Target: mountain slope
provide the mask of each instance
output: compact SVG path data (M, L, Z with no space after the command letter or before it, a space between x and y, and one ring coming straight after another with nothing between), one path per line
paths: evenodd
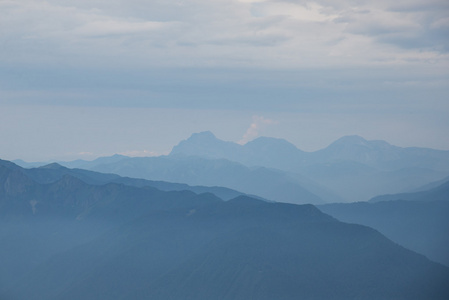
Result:
M303 167L301 171L302 175L328 188L335 193L339 195L348 202L366 201L380 194L386 194L399 193L410 190L417 186L420 186L424 182L436 180L446 175L446 173L429 169L415 168L407 168L390 171L380 170L357 162L345 161L337 161L332 163L318 164Z
M174 146L170 154L174 156L199 156L212 159L221 158L238 161L240 159L237 157L241 156L242 146L238 144L232 142L228 142L217 139L213 133L206 131L207 132L193 133L189 139L181 141L178 145Z
M225 202L210 194L198 195L188 191L178 192L165 192L146 187L140 188L118 184L92 185L68 175L55 182L43 185L29 178L17 168L0 165L0 206L0 253L5 263L0 270L0 297L7 299L113 299L329 299L399 299L446 299L449 294L449 268L433 263L422 256L398 246L377 232L367 227L342 223L311 206L264 202L244 195Z
M252 166L264 166L289 171L297 171L299 167L315 164L320 164L338 161L349 161L364 164L382 170L395 170L405 168L425 168L443 171L449 171L449 151L412 147L404 148L395 146L380 140L369 141L359 136L345 136L332 143L327 147L314 152L304 152L285 140L273 138L261 137L242 145L231 142L226 142L216 138L211 132L203 132L194 134L174 147L169 155L178 156L198 156L216 159L222 158Z
M424 185L417 188L415 188L409 191L410 192L416 192L429 190L437 187L449 181L449 176L448 176L444 178Z
M331 204L319 206L320 210L344 222L359 224L371 227L379 231L387 237L401 245L416 252L421 253L433 260L449 266L449 237L447 233L449 232L449 201L434 201L428 199L425 201L407 201L401 200L370 203L364 202L340 204Z
M241 163L248 166L261 166L285 170L289 171L291 167L301 162L305 157L305 153L297 148L292 144L285 140L281 139L265 137L260 137L243 145L240 145L236 143L223 141L217 138L210 132L196 133L186 140L181 141L178 145L174 146L169 156L180 157L196 156L211 159L225 159Z
M378 196L371 199L370 198L370 202L375 202L397 200L422 201L449 201L449 181L448 181L438 186L428 190L416 192L395 194L385 195Z
M365 227L340 223L321 213L311 205L301 206L261 202L250 198L238 198L232 201L199 207L194 210L184 209L162 213L150 213L77 249L63 253L31 272L20 292L44 295L43 299L94 299L99 297L113 299L295 299L299 297L311 299L370 299L423 298L442 299L449 294L446 285L449 281L449 269L430 263L424 258L400 247L387 240L377 232ZM69 276L62 277L58 274L63 271Z
M217 159L222 158L241 163L247 166L256 166L273 168L302 175L320 186L325 188L349 202L367 200L379 194L396 193L407 191L445 177L449 172L449 151L445 151L422 148L404 148L391 145L384 141L369 141L359 136L344 136L323 149L313 152L304 152L284 140L271 138L261 137L244 145L221 141L210 133L200 133L195 135L174 147L170 155L176 157L193 155L197 156ZM302 184L305 188L311 190L307 184ZM324 197L324 193L319 196Z
M3 260L0 270L0 299L8 299L6 289L16 282L21 282L21 277L47 259L59 252L76 246L96 237L104 232L129 221L151 210L163 210L214 202L221 200L211 194L198 195L188 191L174 192L163 192L150 187L139 188L112 183L104 185L90 185L74 177L67 175L54 182L47 184L38 183L30 178L17 166L8 162L3 161L0 165L0 254Z
M198 157L144 157L142 158L129 158L113 164L107 164L94 167L93 170L101 172L118 174L122 176L126 176L154 180L159 180L184 183L191 185L220 186L237 190L247 194L253 194L269 200L300 204L303 203L325 203L322 199L302 186L301 181L284 172L261 167L250 168L238 163L222 159L218 160L207 159Z
M205 193L211 193L224 200L228 200L244 194L228 188L220 187L192 186L185 184L174 183L161 181L153 181L149 180L125 177L121 177L115 174L95 172L93 171L81 169L70 169L59 164L53 163L36 168L26 169L18 166L8 161L0 160L0 166L2 165L19 171L31 179L39 183L46 184L55 182L67 175L77 178L86 183L96 185L102 185L108 183L120 183L131 186L140 187L153 187L163 191L179 191L188 190L198 194Z
M65 162L60 164L70 167L79 167L103 172L118 173L123 176L137 177L153 180L163 180L189 184L223 186L274 200L296 203L305 203L296 199L306 197L304 190L319 197L326 202L343 202L366 201L377 195L401 193L414 190L418 187L444 179L449 173L449 151L410 147L406 148L398 147L379 140L369 141L359 136L344 136L323 149L313 152L304 152L286 140L264 137L260 137L243 145L218 139L210 132L195 133L194 135L176 145L168 157L157 157L161 162L190 160L193 165L193 157L210 161L207 167L202 163L203 173L197 167L194 179L189 170L178 168L179 174L171 173L164 168L157 170L157 165L164 167L162 163L155 163L147 171L129 158L118 155L100 158L90 162L86 161ZM247 170L239 169L251 178L244 184L238 183L228 171L233 166L218 166L220 160L226 160L243 165ZM264 184L255 184L256 176L267 177L267 171L273 184L270 189L276 191L275 197ZM262 194L251 187L258 185L259 191L265 189ZM307 202L319 203L314 201L311 197ZM213 173L210 169L216 168ZM288 190L292 191L288 196Z

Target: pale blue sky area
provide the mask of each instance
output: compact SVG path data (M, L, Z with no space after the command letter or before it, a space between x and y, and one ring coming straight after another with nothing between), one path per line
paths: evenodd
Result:
M114 0L108 1L2 0L0 7L0 158L34 160L92 158L115 153L134 155L155 155L167 153L174 145L194 132L210 130L220 139L243 142L261 135L285 138L301 149L311 151L324 147L342 135L357 134L369 139L382 139L399 146L416 146L449 149L449 4L446 0L368 1L323 0L313 1L260 1L256 0L172 1Z

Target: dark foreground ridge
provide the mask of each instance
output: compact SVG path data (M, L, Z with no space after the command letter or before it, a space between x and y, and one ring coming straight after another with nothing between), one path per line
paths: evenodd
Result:
M320 211L314 206L264 202L247 196L240 196L229 201L223 201L212 194L196 194L190 191L168 192L149 187L136 187L113 183L94 186L68 174L53 183L41 184L30 178L20 167L3 163L0 168L0 254L4 262L0 271L0 299L217 299L447 299L449 295L449 269L395 244L376 231L364 226L342 223Z

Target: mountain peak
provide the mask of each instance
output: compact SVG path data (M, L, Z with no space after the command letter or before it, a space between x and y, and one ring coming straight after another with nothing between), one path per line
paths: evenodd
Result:
M57 163L52 163L39 167L41 169L51 169L56 170L65 169L67 168Z
M345 136L337 140L327 147L330 148L352 147L354 146L367 148L378 151L387 150L385 151L392 150L396 150L400 148L395 146L394 146L385 141L381 140L367 140L360 136L356 135L352 135L348 136Z
M188 140L195 139L217 139L215 135L210 131L202 131L204 132L194 133L192 134Z
M256 148L267 147L278 150L280 149L292 151L302 151L298 149L295 145L284 139L271 137L266 137L262 136L255 139L245 144L246 148Z
M18 169L22 169L21 167L14 163L10 161L0 159L0 166L3 166L9 169L13 170L13 169L17 170Z
M196 133L192 134L188 139L182 141L172 149L170 155L197 156L203 156L209 158L221 158L226 157L226 153L233 153L236 149L242 147L235 143L221 140L215 137L213 133L209 131L203 131L205 132Z
M394 146L382 140L367 140L362 137L355 135L345 136L337 140L325 148L314 153L315 157L322 161L333 161L340 160L351 161L365 164L369 166L384 167L390 168L392 162L400 159L402 148Z
M367 145L368 143L368 141L362 137L357 135L347 135L349 136L344 136L334 142L333 144L352 144Z

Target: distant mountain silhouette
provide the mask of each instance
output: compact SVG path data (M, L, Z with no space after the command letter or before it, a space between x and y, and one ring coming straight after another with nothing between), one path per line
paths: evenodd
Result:
M115 155L103 157L100 157L92 161L81 160L77 160L69 162L65 162L64 164L66 167L73 168L78 168L85 169L93 166L117 162L128 157L123 155L115 154Z
M375 202L397 200L423 201L449 201L449 180L439 186L423 191L409 193L405 193L385 195L378 196L373 198L368 201Z
M351 161L361 163L382 170L394 170L413 167L420 168L427 168L445 171L449 170L449 151L413 147L405 148L394 146L384 141L378 140L369 141L357 135L342 137L323 149L313 152L304 152L292 144L282 139L261 137L242 145L217 139L211 132L195 133L188 139L181 142L174 147L170 155L199 156L216 159L221 158L242 163L246 165L265 166L288 171L295 171L298 166L302 166L320 163L326 163L338 161Z
M107 161L107 157L93 161L91 166L85 160L83 164L87 169L117 177L121 176L148 180L143 181L108 178L95 178L96 181L104 183L113 181L139 186L143 184L156 187L164 190L185 189L197 192L205 192L204 188L225 200L235 197L243 193L253 195L274 201L293 203L321 203L342 201L343 199L328 189L308 178L299 174L261 167L248 167L239 163L221 159L209 159L196 156L162 156L158 157L123 157L115 162L98 164L97 160ZM72 169L71 174L90 183L98 183L89 178L90 174L80 174L88 170ZM70 167L77 164L70 162L60 162L64 165ZM241 193L234 193L238 189ZM161 182L169 182L172 184L163 183Z
M20 167L8 161L0 160L0 166L2 165L14 170L18 170L33 180L39 183L46 184L55 182L67 175L77 178L89 184L98 185L102 185L108 183L120 183L131 186L140 187L153 187L163 191L180 191L187 190L198 194L205 193L211 193L224 200L228 200L244 194L244 193L238 191L223 187L190 186L186 184L173 183L162 181L156 181L125 177L114 174L109 174L81 169L73 169L67 168L57 163L53 163L36 168L26 169Z
M443 179L428 183L424 185L413 189L408 192L416 192L429 190L437 187L440 186L449 181L449 176L448 176L444 178Z
M11 162L15 163L15 164L24 168L32 168L39 167L48 164L52 162L27 162L21 159L16 159L11 161Z
M309 203L316 204L325 202L320 196L303 187L303 181L315 188L314 192L321 193L326 197L332 197L332 193L327 191L311 180L306 178L302 180L300 175L290 176L287 172L260 167L251 168L238 163L222 159L209 159L189 156L175 157L149 157L129 158L115 163L99 165L91 169L99 172L112 173L130 177L185 183L191 185L220 186L259 196L269 200L301 204ZM338 196L332 198L337 202Z
M99 185L88 184L68 174L54 182L46 184L35 182L19 167L2 162L0 166L0 254L4 262L0 271L0 298L5 299L32 299L36 300L79 299L337 299L447 299L449 292L449 269L395 244L376 231L364 226L342 223L320 211L312 205L298 205L261 201L245 195L225 202L209 193L199 195L189 191L165 192L149 187L141 188L114 183ZM60 169L53 164L50 169Z
M348 201L356 201L367 200L379 194L396 193L414 189L427 183L441 179L449 174L449 151L443 151L424 148L403 148L391 145L384 141L368 141L359 136L345 136L334 142L325 148L314 152L304 152L285 140L261 137L244 145L219 140L212 133L208 132L194 135L173 148L169 156L197 156L216 159L222 158L241 163L247 166L261 166L299 174L309 179L317 185L324 187ZM304 188L311 190L307 184L303 184Z
M449 186L449 181L437 187L426 191L411 193L378 196L370 200L370 202L363 202L344 204L331 204L319 206L320 210L333 216L342 221L366 225L378 230L394 241L408 248L418 252L424 254L431 259L449 266Z
M116 162L120 160L128 157L123 155L117 154L111 155L113 156L100 157L96 159L91 161L79 159L72 161L63 161L65 167L72 168L77 168L86 169L92 166ZM49 165L56 163L61 164L61 161L43 162L27 162L20 159L12 160L12 162L24 168L34 168Z
M432 169L441 171L445 171L449 170L449 151L436 150L427 148L423 148L411 147L405 148L394 146L382 140L378 140L368 141L359 136L345 136L334 142L325 148L312 153L314 161L325 162L340 160L345 161L353 161L365 164L369 166L388 171L406 168L421 168Z
M395 146L383 141L369 141L359 136L345 136L332 143L326 148L313 152L305 152L283 139L260 137L243 145L218 139L210 131L192 134L194 135L175 146L168 157L163 156L155 158L131 158L119 155L99 158L93 161L60 162L63 166L80 168L159 181L168 181L193 185L207 185L222 186L274 200L295 203L319 203L320 199L326 202L343 202L366 201L377 195L401 193L414 190L427 184L439 181L449 175L449 152L424 148L404 148ZM166 168L173 168L175 163L179 163L175 171ZM146 161L142 166L136 162ZM232 168L237 172L229 172ZM242 165L237 168L235 163Z
M380 163L387 161L394 161L400 159L403 148L393 146L384 141L368 141L361 137L356 135L351 136L345 136L337 140L325 148L317 151L313 153L314 159L320 162L325 162L329 161L342 160L353 161L376 167Z
M194 156L212 159L225 159L241 163L248 166L262 166L270 168L275 168L289 171L291 166L302 162L305 153L297 148L292 144L282 139L264 137L260 137L243 145L240 145L236 143L223 141L218 139L210 132L200 132L192 135L189 139L182 141L172 149L170 156Z
M171 154L176 156L178 154L184 156L202 156L202 157L215 159L216 158L224 158L232 160L236 160L241 151L242 146L238 144L232 142L228 142L217 139L213 133L209 131L204 132L195 133L187 140L181 141L178 145L173 147Z
M348 202L366 201L380 194L385 194L398 193L410 190L422 185L425 182L433 181L445 176L445 172L413 167L389 171L381 170L375 168L358 162L350 161L335 161L337 162L317 164L303 167L301 171L302 175L309 178L339 195Z

